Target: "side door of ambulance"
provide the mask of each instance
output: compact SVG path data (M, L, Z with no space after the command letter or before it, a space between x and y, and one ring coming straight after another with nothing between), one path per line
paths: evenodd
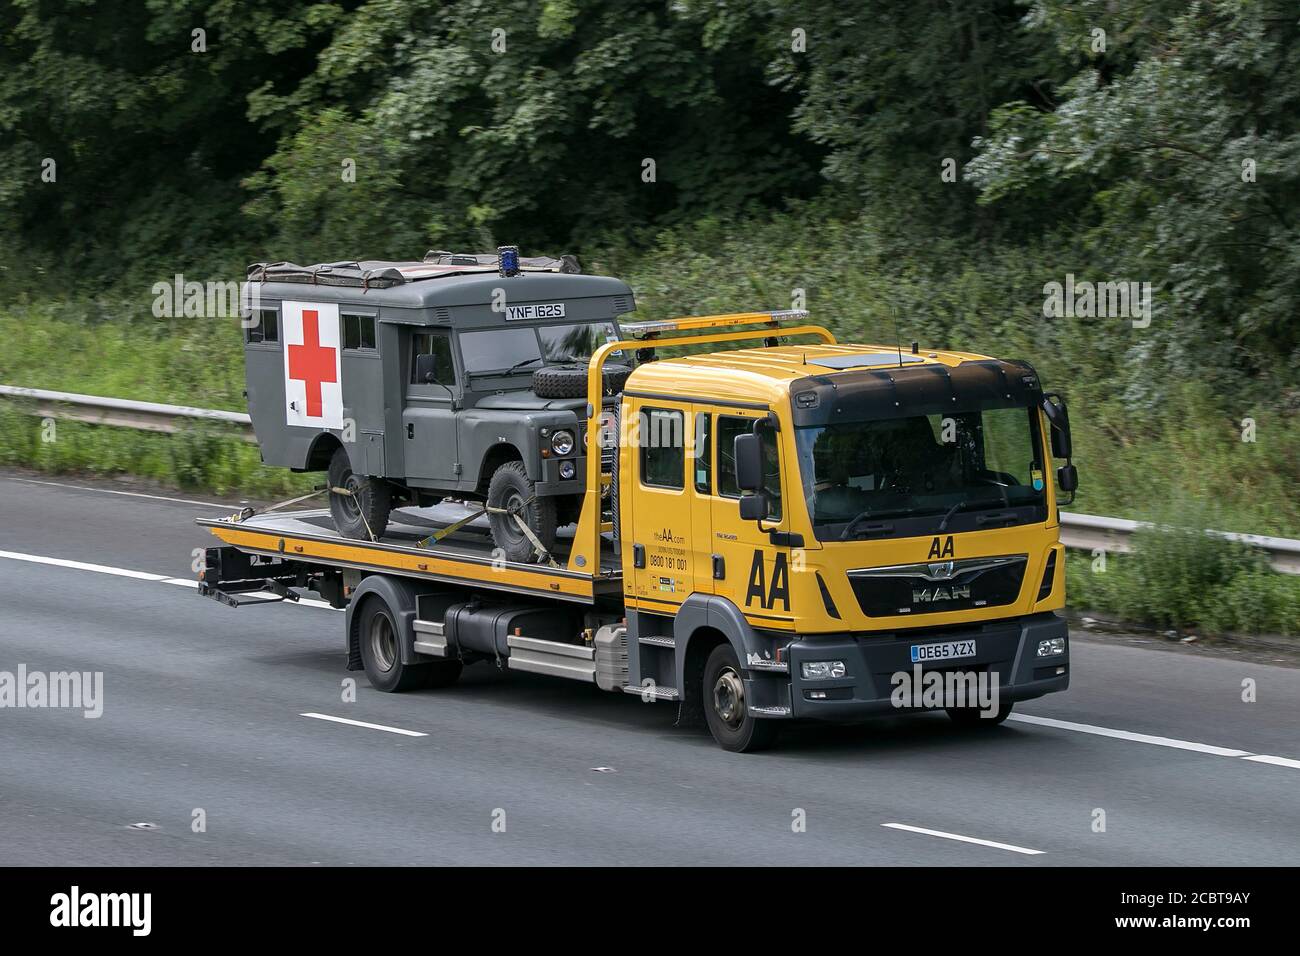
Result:
M711 411L711 443L713 448L712 491L710 502L711 531L710 538L713 593L727 598L740 608L753 626L781 630L794 629L791 599L791 574L792 548L773 543L770 531L788 532L790 523L787 502L789 464L780 453L779 435L767 425L758 429L763 445L769 517L761 523L739 517L740 490L736 481L734 442L736 436L754 431L755 423L767 417L763 411L719 406Z
M620 488L620 496L631 495L632 528L623 530L630 543L631 569L625 568L625 577L631 576L633 597L639 609L651 613L672 614L693 591L695 575L692 553L694 496L688 480L688 444L692 410L691 403L657 399L629 402L626 438L633 456L633 488Z
M405 478L444 484L462 479L458 448L456 401L458 394L458 380L449 330L444 329L411 329L407 341L404 372L404 403L402 413L402 443ZM423 355L432 355L432 380L417 380L417 359Z

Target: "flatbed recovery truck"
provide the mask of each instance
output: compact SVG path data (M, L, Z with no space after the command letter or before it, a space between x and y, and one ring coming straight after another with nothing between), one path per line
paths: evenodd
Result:
M789 719L847 721L917 709L894 692L901 675L984 674L997 695L992 713L944 699L940 704L958 722L990 727L1006 717L1013 703L1068 688L1069 660L1057 486L1070 493L1077 483L1064 401L1044 391L1030 365L963 353L837 343L824 327L780 324L807 313L757 312L621 325L621 339L599 346L589 360L587 408L574 414L585 450L582 505L575 525L534 561L507 561L486 532L479 504L400 510L375 541L344 537L323 510L240 514L199 522L224 543L207 551L199 592L234 606L313 591L345 614L346 663L383 692L451 685L473 663L568 678L678 706L679 724L706 724L723 749L761 750ZM608 396L602 364L635 351L642 358L617 396ZM690 354L658 359L656 350L683 346Z

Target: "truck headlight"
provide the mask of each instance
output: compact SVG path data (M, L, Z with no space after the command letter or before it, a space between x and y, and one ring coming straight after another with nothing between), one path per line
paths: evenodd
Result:
M560 464L559 472L561 479L569 480L575 477L576 473L576 466L572 460L566 460Z
M813 662L802 662L801 667L802 677L806 680L815 680L843 678L847 672L843 661L815 661Z
M574 436L572 432L567 430L557 430L551 437L551 449L556 455L563 456L570 454L575 447Z
M1037 657L1047 657L1059 655L1065 652L1065 637L1058 637L1040 641L1037 647Z

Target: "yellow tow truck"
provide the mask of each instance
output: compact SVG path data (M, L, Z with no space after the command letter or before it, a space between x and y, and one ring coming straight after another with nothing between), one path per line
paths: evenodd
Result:
M466 665L478 662L594 683L602 689L678 704L679 723L706 725L724 749L749 752L771 744L783 722L799 719L842 721L940 707L961 724L996 726L1017 702L1068 688L1069 658L1057 497L1077 487L1066 407L1025 362L912 347L838 344L830 332L787 310L621 324L620 339L603 344L589 357L587 407L575 414L584 482L578 519L527 562L505 560L486 531L485 506L448 504L396 512L381 538L360 541L341 536L324 510L241 514L199 522L225 543L208 550L199 591L232 605L296 599L305 588L346 611L346 664L384 692L452 685ZM617 394L610 395L603 365L633 353L640 359Z

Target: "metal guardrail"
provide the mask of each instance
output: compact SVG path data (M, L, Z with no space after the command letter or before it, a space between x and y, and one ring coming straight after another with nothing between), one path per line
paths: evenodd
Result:
M250 417L243 413L0 385L0 396L26 400L33 403L33 414L91 423L169 433L175 433L188 419L237 425L246 441L254 441ZM1061 512L1061 541L1067 548L1090 551L1100 549L1113 553L1125 553L1131 550L1130 540L1135 532L1151 524L1120 518ZM1249 545L1267 553L1274 568L1283 573L1300 574L1300 540L1231 532L1207 531L1212 535Z
M26 400L31 403L31 413L41 416L157 432L174 433L187 421L206 421L238 426L247 440L254 440L250 417L244 413L130 400L5 385L0 385L0 396Z

